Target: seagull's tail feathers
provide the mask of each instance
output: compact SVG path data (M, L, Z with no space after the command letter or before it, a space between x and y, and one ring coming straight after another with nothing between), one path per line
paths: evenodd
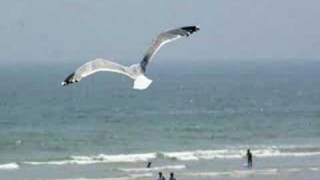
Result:
M75 77L75 73L70 74L63 82L61 82L62 87L63 86L64 86L78 82Z
M152 82L153 81L147 78L147 77L143 75L139 75L134 81L134 83L133 88L139 90L143 90L149 87L149 86Z

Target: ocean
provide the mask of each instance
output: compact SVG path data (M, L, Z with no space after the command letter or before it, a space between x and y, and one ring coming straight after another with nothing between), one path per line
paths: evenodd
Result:
M143 180L156 179L158 172L162 171L167 178L169 172L174 172L177 178L186 180L223 179L320 179L320 61L306 60L276 60L202 61L190 60L187 64L183 61L166 60L167 63L155 62L148 67L147 76L154 81L146 91L137 91L132 89L132 81L126 77L111 73L100 73L72 86L60 87L61 81L78 66L84 62L60 64L39 64L1 65L0 70L0 179L16 180L25 179L29 180L96 179L139 179ZM252 150L254 163L252 171L245 167L246 160L245 153L248 148ZM152 162L151 168L145 168L148 161Z

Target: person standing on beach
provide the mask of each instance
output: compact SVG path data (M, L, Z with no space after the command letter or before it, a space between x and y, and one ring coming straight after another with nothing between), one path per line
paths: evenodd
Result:
M252 154L250 150L251 149L247 149L247 155L246 153L247 159L247 167L251 169L253 165Z
M176 180L175 176L174 178L174 173L172 171L170 174L170 179L168 180Z
M162 172L159 172L158 174L159 176L157 180L165 180L165 178L162 174Z

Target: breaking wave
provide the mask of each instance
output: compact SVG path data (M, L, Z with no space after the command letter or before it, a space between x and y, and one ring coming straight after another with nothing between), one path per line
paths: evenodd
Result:
M16 163L8 163L6 164L0 164L0 170L12 170L19 169L19 165Z
M29 161L31 162L24 162L24 164L37 165L63 165L70 164L81 165L85 165L101 163L129 163L144 162L156 159L167 159L179 161L195 161L199 160L222 159L237 159L244 158L246 153L246 148L241 148L236 149L230 148L231 149L209 150L181 151L182 152L158 152L135 154L120 154L110 155L102 154L91 156L71 156L64 160L49 161L37 162ZM297 157L316 156L320 156L320 147L284 147L284 148L272 146L273 147L254 148L251 150L253 155L258 158L281 157ZM12 167L19 166L17 165Z

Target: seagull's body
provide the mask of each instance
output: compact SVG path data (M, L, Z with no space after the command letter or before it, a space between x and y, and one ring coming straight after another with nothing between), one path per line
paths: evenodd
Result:
M167 43L178 39L182 37L187 37L194 32L198 31L200 27L194 26L186 26L188 27L183 27L176 29L170 30L159 34L156 39L153 43L149 48L144 56L142 61L138 64L134 64L130 66L126 66L104 59L99 58L88 62L79 67L76 71L68 76L62 83L63 86L74 83L79 82L80 80L97 72L104 71L114 72L122 74L127 76L134 80L133 88L141 90L145 89L153 82L145 76L146 68L148 64L157 52L163 45Z

